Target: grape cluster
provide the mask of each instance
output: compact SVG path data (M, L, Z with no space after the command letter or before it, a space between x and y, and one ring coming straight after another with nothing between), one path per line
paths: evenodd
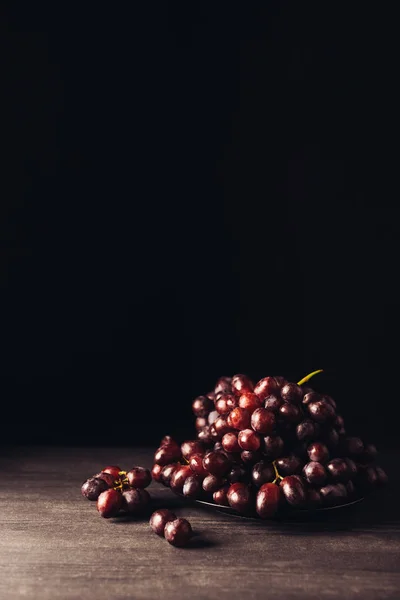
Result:
M100 515L105 518L109 518L117 516L121 512L134 515L144 513L150 503L150 495L145 488L149 486L152 480L151 474L149 470L143 467L135 467L127 472L121 470L119 466L107 466L103 470L89 478L82 484L81 489L82 495L89 500L97 502L97 509Z
M239 513L267 518L288 510L330 507L354 500L387 483L387 474L376 463L377 450L374 445L347 434L343 417L337 413L337 404L329 395L318 393L307 385L307 377L298 384L279 376L266 376L256 384L246 375L238 374L231 377L220 377L212 391L195 399L191 405L195 418L196 439L188 440L180 444L169 436L164 437L155 453L152 474L154 480L168 487L174 492L188 498L205 500L223 506L229 506Z

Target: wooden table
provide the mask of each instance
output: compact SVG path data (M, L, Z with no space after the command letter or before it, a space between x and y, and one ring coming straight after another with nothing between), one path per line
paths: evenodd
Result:
M186 506L168 490L154 483L149 487L155 506L173 507L177 514L189 519L196 533L191 548L180 549L173 547L150 531L147 517L134 520L100 518L94 504L81 497L80 488L82 481L108 464L118 464L126 470L137 464L150 467L153 450L130 448L63 448L19 447L2 449L0 463L0 599L5 600L56 600L60 599L101 600L177 598L230 600L271 598L289 600L293 598L400 599L400 568L399 477L395 470L397 457L382 456L380 463L390 471L392 481L389 488L348 511L337 511L314 522L266 523L229 516L195 505Z

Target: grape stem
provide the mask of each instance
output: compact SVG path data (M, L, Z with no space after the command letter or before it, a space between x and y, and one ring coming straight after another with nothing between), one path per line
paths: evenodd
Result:
M275 475L276 476L273 482L271 482L278 485L278 482L282 480L283 478L279 473L277 467L276 468L276 463L274 460L272 463L274 469Z
M120 471L118 474L118 479L115 480L113 489L121 492L129 485L129 481L127 477L127 472L125 471Z
M313 372L312 372L301 379L298 383L298 385L302 385L308 381L314 376L324 371L321 369L320 369Z

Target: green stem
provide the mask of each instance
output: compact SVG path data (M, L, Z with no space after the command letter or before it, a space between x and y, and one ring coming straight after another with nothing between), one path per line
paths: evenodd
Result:
M306 376L298 382L298 385L302 385L308 381L314 376L324 371L321 369L320 369L313 372L312 372Z

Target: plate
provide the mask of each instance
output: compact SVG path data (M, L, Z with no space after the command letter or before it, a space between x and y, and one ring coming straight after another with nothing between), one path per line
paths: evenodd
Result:
M285 511L281 511L274 519L305 518L310 518L324 515L350 508L360 503L364 500L364 497L357 497L348 502L332 506L313 509L289 509ZM257 515L247 515L239 513L230 506L225 506L202 500L194 500L194 503L207 507L232 516L268 522L268 519L262 519ZM184 500L188 500L188 499L181 496Z

